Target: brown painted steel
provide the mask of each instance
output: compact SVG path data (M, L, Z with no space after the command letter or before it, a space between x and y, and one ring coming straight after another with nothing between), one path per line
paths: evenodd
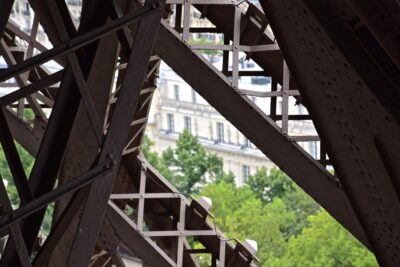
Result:
M320 136L325 142L327 150L343 185L345 191L367 236L372 249L381 265L386 266L396 266L400 264L400 257L398 253L400 230L400 197L396 188L400 177L390 170L394 168L380 152L375 141L383 142L386 153L395 155L400 148L400 128L393 117L377 100L372 91L355 70L352 65L352 61L346 58L334 42L308 6L316 5L310 1L290 1L262 0L263 7L266 11L285 57L299 85L299 89L309 106L309 110Z

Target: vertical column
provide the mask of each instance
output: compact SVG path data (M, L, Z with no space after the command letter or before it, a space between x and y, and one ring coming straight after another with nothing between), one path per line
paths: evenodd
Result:
M183 265L184 240L185 238L184 234L185 228L186 205L183 198L180 198L180 214L178 230L179 232L178 242L177 259L177 265L178 267L182 267Z
M224 267L225 265L225 257L226 245L226 241L222 239L220 241L220 250L219 261L219 265L220 267Z
M145 198L146 177L146 170L144 166L142 166L141 172L139 193L138 208L138 212L137 223L139 231L143 231L144 212Z
M235 7L234 22L233 42L233 46L232 51L233 51L232 66L232 86L234 89L238 89L239 68L239 54L240 38L241 14L241 10L237 7Z
M190 20L190 11L191 7L190 0L185 0L184 4L183 29L183 33L182 38L183 42L187 44L189 40L189 36Z
M288 135L288 118L289 108L288 104L289 100L289 95L290 77L289 70L287 65L285 61L284 60L283 67L283 73L282 94L282 134L284 135Z

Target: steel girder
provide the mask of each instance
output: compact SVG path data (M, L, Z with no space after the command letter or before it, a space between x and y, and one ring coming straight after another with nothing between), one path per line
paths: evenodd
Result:
M398 187L400 176L398 166L395 162L398 157L400 129L396 116L398 107L385 106L386 101L375 94L380 89L381 95L396 89L392 86L382 71L371 72L375 65L369 61L375 56L362 48L371 44L358 45L356 33L351 31L350 22L342 20L343 16L351 16L352 9L343 10L340 1L334 3L326 1L285 1L263 0L262 5L270 21L284 55L299 85L299 89L306 101L321 138L325 141L329 153L344 189L368 238L370 245L382 266L397 266L400 262L400 257L398 253L400 228L400 220L399 213L400 203ZM359 65L368 62L369 71ZM396 34L388 29L387 35ZM383 82L379 84L373 82L378 80ZM340 9L343 13L336 13ZM368 74L376 78L371 79Z
M353 7L356 14L360 16L369 29L386 52L400 69L400 51L398 45L400 41L400 29L395 25L399 25L400 21L399 15L400 11L400 7L399 3L395 1L385 0L380 2L372 1L349 0L348 3Z
M45 51L21 63L17 62L8 48L7 41L12 45L13 40L8 38L12 32L7 32L2 43L2 53L11 67L1 73L3 82L7 75L15 76L22 90L3 98L3 106L9 117L26 125L26 131L14 127L13 131L32 132L19 111L23 111L25 104L21 97L27 97L30 108L35 111L37 117L42 116L47 120L37 100L31 95L61 79L59 74L48 76L31 85L27 85L26 81L33 79L24 72L39 63L34 59L48 60L63 53L74 52L66 57L68 62L54 106L39 149L37 139L30 140L21 133L15 137L24 139L30 152L38 155L29 182L23 177L18 156L13 145L12 136L6 130L8 126L4 116L2 122L2 144L5 148L12 172L18 188L22 206L15 211L3 209L2 230L11 223L11 235L1 259L1 265L30 265L26 255L31 254L44 213L43 208L63 195L75 191L85 185L90 184L78 192L48 238L49 243L60 238L60 225L66 227L79 206L90 204L91 192L96 192L96 187L111 190L116 170L115 166L120 159L124 148L136 103L127 100L139 95L155 35L163 9L157 3L141 8L135 13L131 13L128 20L124 17L115 21L120 24L116 26L120 28L143 16L146 21L138 26L138 45L132 51L130 58L134 63L129 66L130 75L123 81L123 85L118 93L124 97L117 99L118 107L108 116L111 122L103 138L103 128L93 104L93 100L88 93L88 87L85 80L93 76L91 64L97 52L99 56L105 51L99 51L92 42L103 35L116 30L115 24L104 24L110 10L107 6L97 7L96 1L90 1L83 7L81 25L76 35L82 35L81 40L75 39L80 47L85 46L81 51L70 40L76 33L69 33L62 28L71 16L65 13L65 4L59 3L63 8L49 2L47 14L41 7L36 7L43 27L54 35L53 45L56 46L63 41L66 45ZM83 175L59 186L55 191L51 191L61 162L81 97L83 106L91 124L88 130L94 132L98 137L94 156L88 168L83 171ZM87 227L84 220L86 212L85 208L80 218L80 230L85 229L85 234L94 230L93 240L84 240L83 244L79 246L79 234L75 236L74 242L78 242L73 248L80 248L78 252L71 251L67 261L74 266L87 266L102 220L101 216L97 218L98 227ZM106 194L100 194L105 200L103 207L97 205L89 211L98 210L104 214L108 198ZM17 114L13 114L14 110L5 106L17 101L23 105L18 105ZM45 246L38 255L46 254L57 244L53 242L52 246ZM107 100L113 72L106 75L110 82L106 90ZM115 169L114 173L103 171L104 167L108 170ZM104 16L99 16L98 10L104 10ZM41 67L31 70L37 74ZM93 179L100 179L101 183L95 183ZM85 39L85 32L92 35ZM101 185L107 180L110 185ZM143 53L142 49L147 49L148 53ZM110 64L113 70L115 64ZM75 56L75 49L79 59ZM19 234L20 227L23 234ZM90 30L96 28L97 32ZM27 213L28 208L33 209ZM3 200L8 198L3 195ZM12 220L6 220L11 216ZM96 162L100 163L98 168Z

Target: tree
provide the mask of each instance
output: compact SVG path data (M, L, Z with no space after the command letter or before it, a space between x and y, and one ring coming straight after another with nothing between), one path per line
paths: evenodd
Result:
M229 238L236 238L242 241L246 239L250 239L255 240L258 244L258 250L257 254L263 264L271 263L285 254L287 245L281 230L289 226L294 219L294 214L288 210L283 202L278 198L264 206L262 202L250 188L246 186L242 187L236 187L232 184L221 182L217 184L210 184L204 187L199 194L202 196L206 196L212 199L213 203L211 211L215 216L215 222L217 227Z
M162 153L162 161L164 165L168 166L169 170L173 173L169 178L172 183L182 192L190 194L198 192L199 187L208 181L214 181L218 179L225 179L227 178L223 172L223 163L221 158L214 154L207 152L199 142L197 138L188 131L184 130L179 137L176 144L176 148L169 148Z
M194 39L190 39L189 42L190 45L221 45L222 43L222 41L216 42L203 37L204 38ZM203 54L213 57L220 56L222 56L222 51L220 50L214 50L207 49L203 50L199 50L200 53Z
M222 169L221 168L221 172L217 175L215 179L215 183L225 182L226 183L230 184L235 185L235 177L233 173L233 172L226 173L222 171Z
M154 143L147 135L145 135L142 142L141 149L142 152L147 161L161 174L167 179L171 181L172 179L173 174L165 163L163 159L157 153L152 150Z
M308 195L298 186L294 183L294 188L290 194L285 194L282 200L284 201L288 209L292 211L296 214L295 219L285 233L286 238L289 238L291 236L300 234L303 228L305 228L308 224L308 217L315 214L321 210L321 206Z
M288 238L293 235L299 234L304 227L307 226L307 217L319 211L320 207L318 203L317 203L310 197L285 174L282 171L275 167L268 171L263 167L257 170L255 174L250 176L247 183L259 198L267 204L277 198L281 199L285 204L289 210L293 211L296 215L292 225L284 231L285 238Z
M8 182L7 189L11 202L14 206L18 206L20 204L20 200L9 167L2 147L0 145L0 171L2 178ZM34 163L34 158L21 146L17 143L15 143L22 165L27 176L29 176Z
M324 266L328 267L332 266L364 267L378 266L374 255L370 252L357 240L339 224L325 211L321 210L320 212L309 217L309 225L304 229L300 235L291 237L288 243L288 250L286 256L281 259L282 266L306 266L315 267Z
M250 175L247 183L257 195L260 199L267 202L273 200L276 196L281 198L290 193L295 189L295 185L291 179L284 173L275 167L271 168L269 171L264 167L260 167L254 175Z
M222 171L222 160L212 154L207 153L195 137L185 132L179 138L176 148L170 148L160 157L150 149L152 144L149 139L143 143L143 151L147 158L161 173L166 172L174 185L185 192L195 192L199 188L198 196L205 196L212 199L211 213L215 215L215 224L228 238L253 239L258 243L258 250L257 255L263 266L283 267L300 266L347 266L351 267L366 266L377 266L374 256L353 237L339 224L334 220L310 197L286 175L277 168L267 169L261 168L253 175L249 177L248 186L236 187L232 173L227 174ZM209 258L201 257L201 266L209 266ZM201 247L195 240L191 243L196 247ZM198 186L211 181L215 182L202 185Z
M12 176L2 147L0 145L0 172L3 179L7 181L7 192L11 202L14 207L18 207L20 204L20 199ZM35 160L33 156L28 153L22 146L17 143L15 143L17 150L19 156L26 175L28 178L30 174ZM45 235L49 233L51 225L53 212L53 205L48 205L50 206L46 209L46 213L42 225L42 229ZM23 115L32 120L34 118L31 112L27 112L26 109Z

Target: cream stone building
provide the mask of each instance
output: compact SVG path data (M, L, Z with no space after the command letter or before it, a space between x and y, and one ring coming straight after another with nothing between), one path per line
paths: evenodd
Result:
M231 172L235 175L237 185L243 185L246 181L249 175L254 173L257 169L263 166L270 169L274 164L262 153L240 132L211 106L185 82L169 68L166 64L162 63L160 69L160 76L157 90L156 90L149 116L149 123L147 129L147 133L151 139L155 142L154 149L156 152L161 153L169 147L174 147L180 133L186 129L199 139L200 143L210 152L215 153L223 159L224 167L224 172ZM314 131L312 124L302 123L290 124L290 132L298 134L309 133ZM254 90L269 87L269 80L253 80L249 77L248 81L241 82ZM316 154L318 149L316 144L311 143L307 143L305 149ZM268 101L263 102L263 99L252 99L262 107L268 110L269 106ZM292 103L291 109L296 109L299 114L307 112Z

